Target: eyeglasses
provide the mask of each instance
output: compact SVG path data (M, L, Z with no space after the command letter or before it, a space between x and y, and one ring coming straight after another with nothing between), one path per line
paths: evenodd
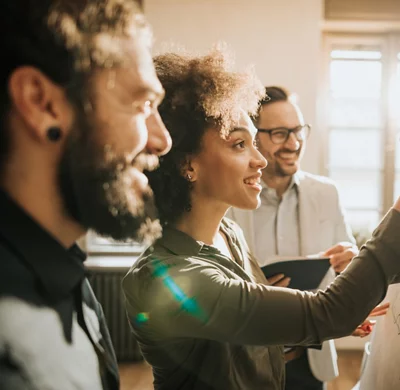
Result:
M289 138L291 133L293 133L298 141L305 141L308 137L311 129L311 125L307 124L303 125L300 125L294 128L290 129L282 127L266 130L268 129L263 129L257 128L258 132L265 133L269 134L271 141L275 144L282 144L286 142Z

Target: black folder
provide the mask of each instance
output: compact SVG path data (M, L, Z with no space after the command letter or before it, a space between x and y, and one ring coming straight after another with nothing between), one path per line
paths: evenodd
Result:
M302 290L313 290L318 288L329 269L331 265L330 264L329 258L303 258L297 259L280 261L269 264L261 268L265 276L268 278L278 274L283 274L291 279L290 283L288 287L290 288Z

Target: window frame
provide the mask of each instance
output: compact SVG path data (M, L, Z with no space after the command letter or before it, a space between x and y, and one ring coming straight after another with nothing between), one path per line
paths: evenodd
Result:
M330 75L331 51L338 48L359 50L363 48L370 49L376 48L382 52L382 90L381 102L382 124L382 142L381 146L382 160L381 164L382 176L380 192L379 217L383 216L394 202L394 189L396 173L396 148L398 125L396 118L396 111L400 111L400 107L396 107L394 96L395 92L395 79L397 71L397 64L400 63L397 56L400 51L400 32L382 32L370 33L356 32L349 33L324 31L322 42L322 70L321 87L319 95L319 107L317 121L321 130L322 150L320 164L320 171L324 176L329 176L329 155L330 151L329 144L330 131L329 116L330 86Z

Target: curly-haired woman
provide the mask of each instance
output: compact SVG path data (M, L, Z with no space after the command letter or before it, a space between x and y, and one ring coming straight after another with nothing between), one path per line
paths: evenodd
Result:
M256 208L259 202L261 169L267 164L255 146L256 130L248 115L256 112L259 100L263 95L263 88L252 71L241 73L230 70L228 61L221 51L216 50L200 58L177 54L164 54L154 59L158 75L166 91L166 97L160 107L160 113L173 139L172 151L162 158L159 169L148 174L164 229L162 237L142 255L125 278L123 284L127 300L127 310L131 324L145 358L153 367L155 389L175 390L204 390L208 389L233 390L283 389L285 360L282 345L302 345L319 344L324 340L350 334L367 316L370 311L384 296L388 285L400 271L400 240L393 239L400 227L400 213L392 209L375 233L374 237L329 288L316 294L271 286L250 254L240 229L223 216L230 206L248 209ZM400 202L394 207L400 211Z

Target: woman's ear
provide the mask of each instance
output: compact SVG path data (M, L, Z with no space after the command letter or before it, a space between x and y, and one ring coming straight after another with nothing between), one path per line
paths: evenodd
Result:
M197 179L197 172L195 168L193 167L197 164L195 164L192 158L187 158L185 162L182 166L181 171L182 176L189 182L195 182Z

